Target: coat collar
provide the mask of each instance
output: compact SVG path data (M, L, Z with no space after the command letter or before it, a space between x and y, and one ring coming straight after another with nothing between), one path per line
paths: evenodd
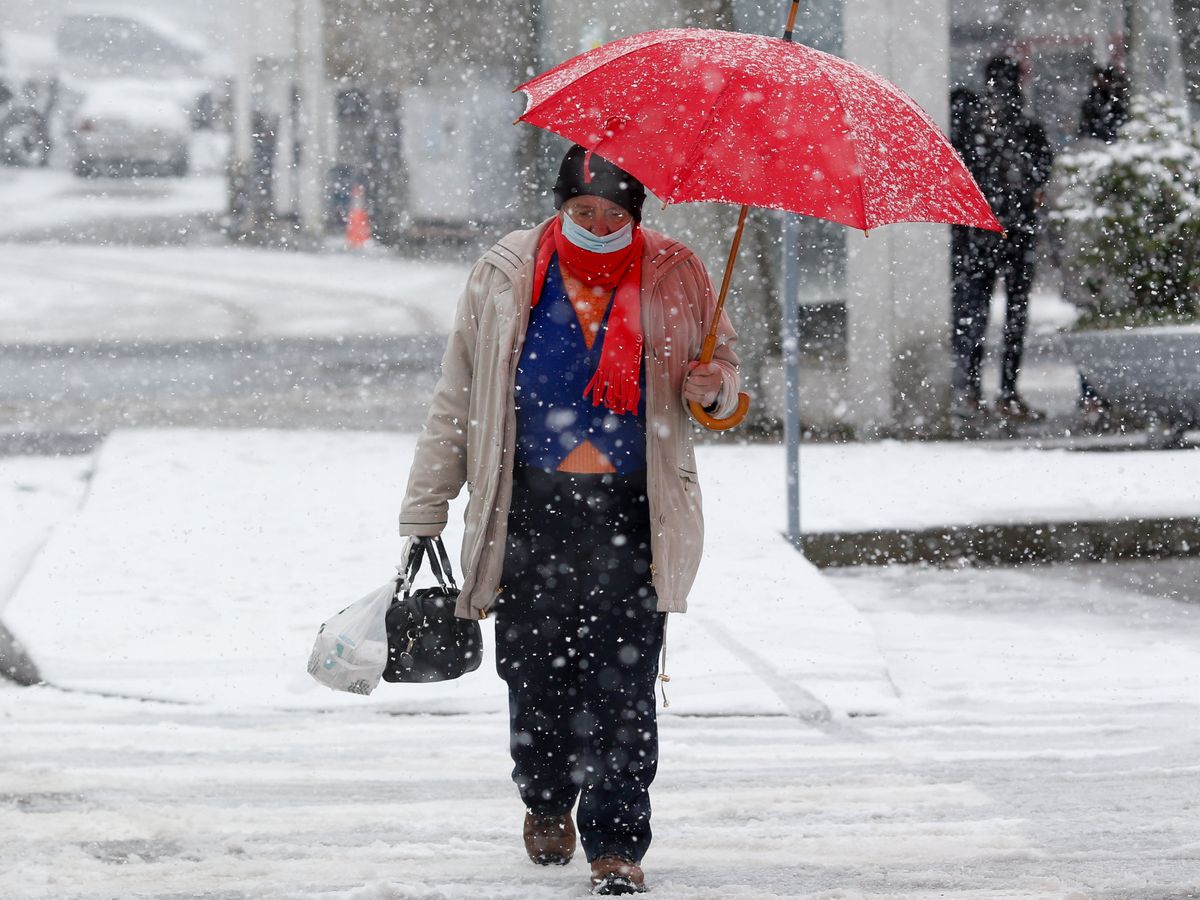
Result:
M504 236L485 252L482 258L507 276L512 284L514 293L527 288L530 282L536 249L542 234L553 219L548 219L533 228L515 231ZM642 288L644 296L649 296L660 278L676 266L693 256L692 251L679 242L651 229L643 229L644 237Z

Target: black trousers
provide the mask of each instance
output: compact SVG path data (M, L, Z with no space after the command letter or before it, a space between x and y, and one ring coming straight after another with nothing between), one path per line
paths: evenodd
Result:
M1015 227L1005 238L996 233L956 227L952 231L953 289L953 348L955 360L954 388L978 401L981 396L981 372L992 292L998 277L1003 278L1006 296L1006 313L1003 333L1004 351L1001 372L1000 395L1003 400L1015 397L1027 326L1029 298L1034 275L1035 230Z
M515 475L502 589L495 611L498 673L508 684L513 777L525 806L538 815L559 815L572 809L578 799L577 825L587 860L613 854L639 863L651 841L649 787L656 774L658 754L655 690L664 623L651 582L650 529L644 479L602 475L567 475L519 467Z

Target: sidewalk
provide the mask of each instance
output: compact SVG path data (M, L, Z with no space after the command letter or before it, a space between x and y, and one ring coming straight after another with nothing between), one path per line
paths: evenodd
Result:
M412 434L165 429L116 432L89 458L11 460L0 466L0 491L17 501L12 517L0 517L0 533L15 550L0 573L0 618L24 645L44 679L57 686L97 693L186 703L212 709L334 709L356 704L379 711L443 713L500 712L505 701L498 681L482 676L442 685L382 689L369 699L332 694L311 681L302 668L319 622L386 579L400 545L393 523L414 446ZM1122 454L885 442L871 444L807 446L802 451L802 510L807 559L783 540L782 448L721 444L698 450L707 515L706 554L687 614L670 617L668 657L672 711L684 715L785 715L820 722L894 710L897 700L888 669L856 600L812 565L846 565L884 545L887 535L1059 523L1047 539L1082 558L1086 549L1061 537L1083 521L1137 534L1147 521L1195 522L1200 501L1178 485L1200 483L1200 455L1187 450ZM459 546L461 501L454 503L446 541Z
M945 565L1096 561L1200 555L1200 496L1182 488L1200 473L1200 434L1192 433L1181 451L1148 450L1145 432L1117 427L1099 428L1079 412L1079 375L1057 332L1073 320L1074 310L1050 290L1035 290L1020 387L1030 405L1047 413L1044 421L1009 427L996 420L984 422L976 439L934 442L804 443L800 451L803 552L818 566L879 565L895 562ZM993 398L998 388L1003 302L994 298L984 371L984 399Z
M1200 555L1200 495L1184 487L1200 481L1200 454L1191 449L1169 451L1087 452L1084 442L1063 441L1051 448L1019 442L883 442L864 444L804 445L801 450L801 522L805 555L819 566L925 562L944 564L1131 559Z
M380 712L497 713L506 707L501 683L486 672L443 685L384 687L368 698L334 694L314 683L303 669L317 628L323 620L385 580L401 546L393 525L413 448L411 434L174 430L117 432L98 450L83 507L59 525L3 611L3 619L27 648L43 677L56 686L105 694L182 702L216 710L260 708L317 710L364 706ZM854 609L776 530L784 514L773 481L758 477L765 463L782 468L781 453L772 448L705 447L700 456L710 512L707 555L687 615L672 616L668 633L671 711L686 715L787 715L819 721L887 710L896 700L870 629ZM451 547L459 546L461 507L456 503L446 540Z

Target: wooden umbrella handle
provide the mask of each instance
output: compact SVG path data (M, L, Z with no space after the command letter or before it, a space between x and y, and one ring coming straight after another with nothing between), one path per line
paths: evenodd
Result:
M749 395L743 392L739 392L737 409L731 415L723 419L719 419L712 416L696 401L689 401L688 405L690 413L697 422L709 430L718 431L730 430L740 424L747 414L750 406L750 400Z
M749 395L743 392L738 393L738 405L733 414L723 419L718 419L708 414L700 404L695 401L689 401L689 411L699 424L710 430L717 431L729 430L740 424L747 414L750 406L750 400Z
M749 209L749 205L742 205L740 212L736 232L731 246L718 299L710 325L704 339L698 361L701 365L710 363L714 355L720 321L731 281L733 268ZM689 401L688 405L690 413L697 422L709 430L719 431L728 430L738 425L745 417L749 409L750 401L749 395L741 391L738 395L738 404L734 413L723 419L719 419L706 412L701 404L695 401Z

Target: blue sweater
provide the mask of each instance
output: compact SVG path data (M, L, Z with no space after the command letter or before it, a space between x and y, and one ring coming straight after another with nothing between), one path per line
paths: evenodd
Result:
M586 345L578 319L566 292L556 254L549 263L539 303L533 307L515 380L516 425L516 455L519 463L554 472L577 445L587 440L606 455L620 476L645 470L644 371L640 378L643 394L635 413L616 415L603 406L595 406L582 394L598 366L612 306L611 298L599 333L590 350Z

